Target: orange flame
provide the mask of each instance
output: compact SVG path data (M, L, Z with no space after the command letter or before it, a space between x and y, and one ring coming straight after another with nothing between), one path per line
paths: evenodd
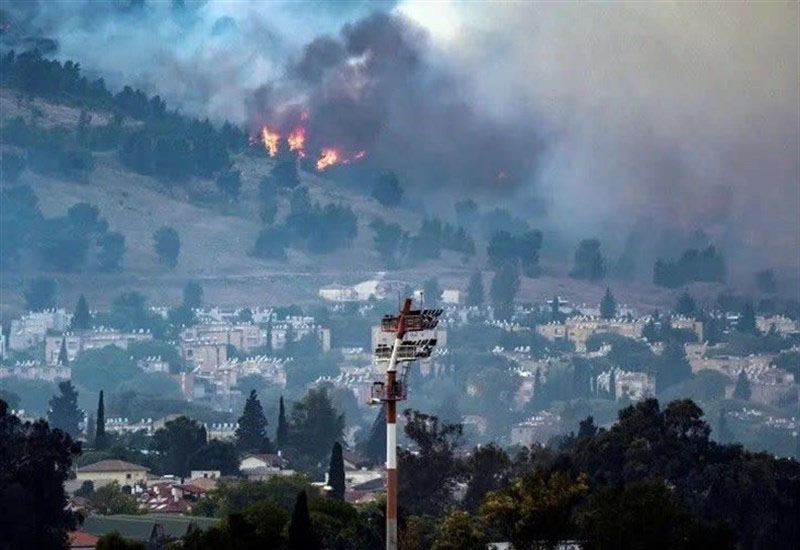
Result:
M316 163L316 167L318 171L323 171L327 168L339 162L339 154L337 150L332 148L323 148L318 159Z
M270 157L274 157L278 151L278 144L280 136L277 132L271 131L267 126L263 126L261 131L262 137L262 141Z
M304 143L305 145L305 129L302 127L297 127L288 137L288 142L290 151L297 151L300 158L305 157Z

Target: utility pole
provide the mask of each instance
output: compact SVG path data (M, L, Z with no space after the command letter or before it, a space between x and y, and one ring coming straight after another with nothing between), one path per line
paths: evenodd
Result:
M381 331L394 333L394 340L391 346L379 344L375 351L376 358L380 361L388 360L385 382L374 382L372 389L372 404L385 404L386 412L386 550L398 550L397 527L397 439L396 422L397 402L406 399L407 393L406 381L407 367L399 381L397 377L397 363L409 363L419 359L429 357L436 343L435 338L412 341L403 340L407 332L417 332L434 329L443 310L411 310L411 299L406 297L399 315L385 316L381 323Z

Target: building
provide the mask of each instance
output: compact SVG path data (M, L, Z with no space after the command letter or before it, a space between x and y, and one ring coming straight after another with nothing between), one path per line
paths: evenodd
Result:
M288 461L283 458L279 450L278 454L255 454L247 455L240 460L239 468L241 473L249 480L267 480L276 476L289 476L294 474L294 470L289 469Z
M179 345L179 352L182 359L195 368L209 369L219 367L227 362L227 344L215 341L212 339L199 339L190 341L182 341Z
M774 327L775 331L784 336L786 336L800 333L800 323L782 315L776 315L771 317L757 316L756 319L756 325L759 330L764 333L768 332Z
M246 352L266 346L267 342L267 331L256 324L244 323L233 324L227 323L210 323L192 326L186 329L181 333L181 344L189 345L200 342L234 346L238 350Z
M462 303L462 291L455 289L446 289L442 292L441 301L442 304L451 305L458 305Z
M655 395L655 379L651 374L642 372L631 372L615 369L613 377L615 381L615 392L616 400L627 399L633 402L644 400ZM596 383L596 388L605 392L609 392L612 371L607 371L597 376Z
M143 329L131 332L124 332L100 327L87 332L73 333L67 333L60 335L50 335L45 337L45 360L47 364L54 365L58 363L62 342L66 345L68 361L74 361L81 352L107 347L112 345L122 349L127 349L129 345L135 342L151 340L152 336L149 332Z
M104 460L78 468L76 474L77 481L91 481L97 485L115 481L121 486L132 486L139 483L146 483L148 471L146 467L120 460Z
M16 351L24 350L42 343L48 331L63 332L67 330L70 324L72 316L63 309L55 309L41 312L30 312L19 319L11 320L8 345L9 349Z
M56 382L71 379L71 368L57 365L43 365L35 361L25 361L23 362L18 362L13 366L4 368L0 368L0 379L5 378L16 378L30 380L38 380L52 382Z
M544 445L553 437L561 433L561 417L557 414L547 411L543 411L512 427L511 432L511 441L512 445L530 446L536 443Z
M780 368L770 367L771 368L749 369L750 372L745 371L750 381L751 394L750 401L775 406L783 406L798 402L800 386L796 385L794 375Z
M148 356L137 361L137 366L147 373L164 373L169 374L170 368L169 362L162 359L161 356Z
M359 300L358 293L354 288L341 285L333 285L328 287L323 287L319 289L318 294L322 299L335 302L354 302Z
M308 316L288 316L281 320L274 318L271 325L270 336L270 341L271 349L276 350L283 350L289 342L297 342L309 336L314 335L319 341L320 347L323 352L330 352L331 344L331 338L330 329L325 328L315 323L315 318Z

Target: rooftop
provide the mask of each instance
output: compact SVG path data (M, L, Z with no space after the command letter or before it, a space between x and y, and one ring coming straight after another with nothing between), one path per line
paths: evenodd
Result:
M84 473L85 472L111 472L148 471L147 467L120 460L104 460L94 463L78 468L78 472Z

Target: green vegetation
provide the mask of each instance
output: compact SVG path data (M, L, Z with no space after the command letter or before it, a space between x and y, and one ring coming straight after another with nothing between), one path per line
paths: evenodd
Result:
M676 288L691 282L724 282L726 278L726 265L722 256L712 244L702 250L694 249L686 250L679 260L675 261L658 259L654 265L653 282L657 285L672 288Z

